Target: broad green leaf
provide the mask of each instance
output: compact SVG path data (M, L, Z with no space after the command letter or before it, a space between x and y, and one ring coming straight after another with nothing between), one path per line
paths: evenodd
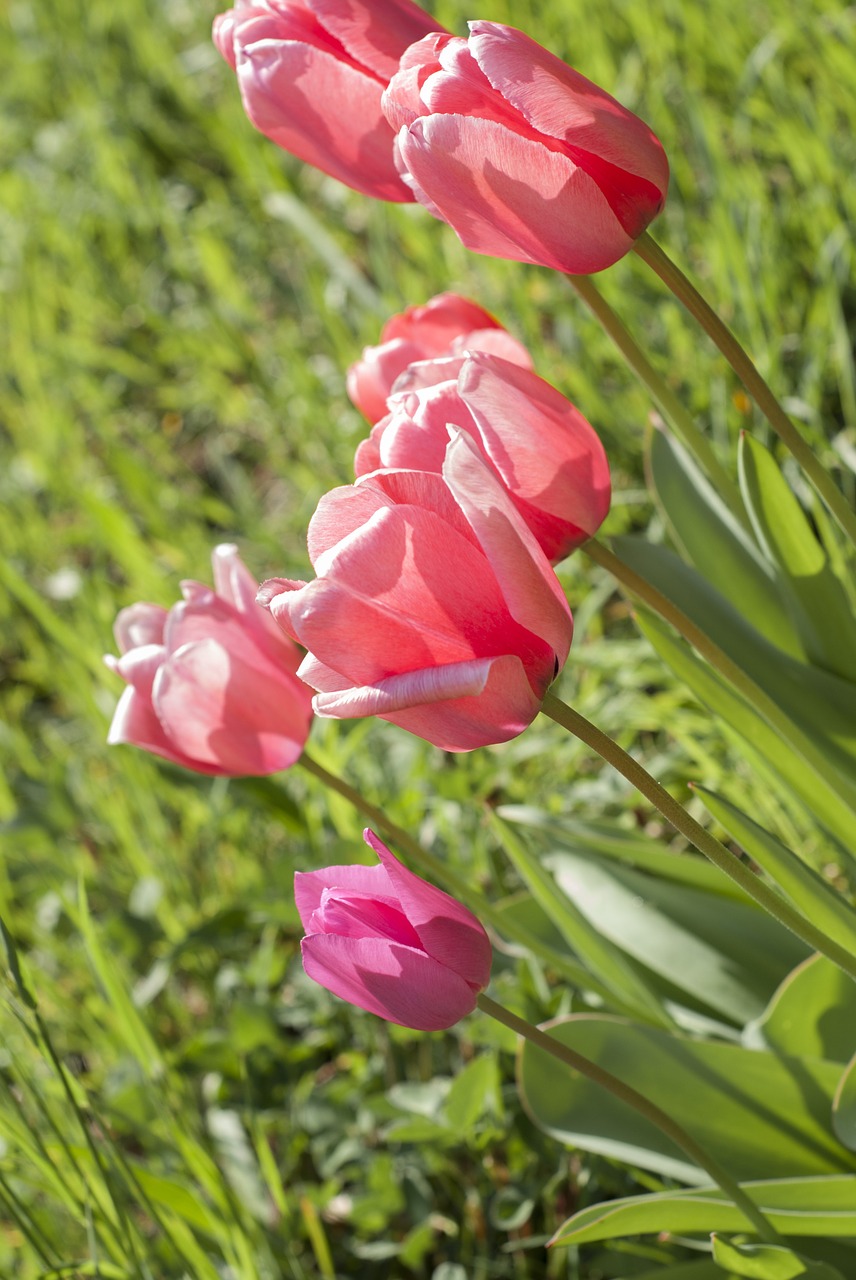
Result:
M655 430L652 434L648 459L654 492L668 522L673 539L689 562L740 611L744 618L774 645L795 657L805 657L805 649L795 629L771 567L746 529L742 527L688 453L675 439Z
M729 1044L699 1041L604 1015L583 1014L549 1024L548 1033L619 1078L666 1112L738 1179L826 1174L856 1169L856 1158L837 1141L831 1128L832 1097L840 1075L840 1065L811 1059L791 1058ZM518 1085L524 1105L534 1121L557 1140L690 1182L703 1183L708 1177L647 1118L594 1083L567 1068L554 1057L524 1041L518 1062Z
M723 875L704 858L693 853L669 851L647 836L639 835L618 828L614 822L601 822L564 817L525 805L502 805L494 811L505 822L536 828L571 852L588 855L593 852L615 861L629 864L663 879L698 888L706 893L732 898L755 907L754 902L738 884Z
M753 905L718 897L694 888L668 883L640 872L562 851L547 854L543 860L562 892L588 920L592 928L687 995L740 1024L759 1015L784 976L807 955L804 944Z
M839 841L843 849L856 849L856 804L840 792L841 776L834 770L828 769L806 747L802 752L789 743L715 671L678 638L652 613L640 607L637 616L640 628L665 663L712 712L742 739L752 754L760 757L776 778L778 784L792 791L825 829Z
M856 956L856 913L839 894L793 852L728 801L703 787L697 786L696 790L711 813L752 858L766 871L803 914L849 954Z
M622 949L600 931L575 904L573 897L557 890L557 881L531 852L524 841L504 823L494 818L494 827L506 853L526 884L535 900L551 920L572 949L623 1004L625 1011L661 1026L673 1025L672 1020L666 1013L659 998L647 983L643 975Z
M781 984L761 1018L745 1029L744 1042L750 1047L768 1047L781 1053L819 1058L846 1063L853 1052L856 1023L856 983L830 960L820 954L814 954L797 967Z
M453 1080L443 1107L443 1117L447 1124L460 1135L467 1133L486 1110L496 1113L500 1108L500 1081L495 1057L490 1054L483 1054L466 1065Z
M720 1268L747 1280L811 1280L844 1280L839 1271L823 1263L804 1258L783 1246L764 1244L741 1243L726 1240L715 1234L712 1240L713 1258Z
M615 538L612 546L623 562L663 594L692 622L743 672L751 686L744 696L765 716L763 701L752 690L760 691L781 713L775 728L804 755L806 742L820 761L840 774L839 791L856 803L856 685L815 666L795 660L764 639L723 595L669 549L638 537Z
M575 1214L558 1228L552 1244L593 1243L635 1234L731 1232L752 1231L751 1225L720 1189L707 1186L687 1191L675 1191L630 1197L588 1207ZM743 1187L763 1210L775 1228L783 1235L813 1237L856 1237L856 1175L743 1181Z
M738 467L741 490L757 537L770 560L779 568L782 581L787 585L794 622L809 656L814 663L850 681L856 680L856 622L844 589L828 564L827 557L798 501L785 480L773 456L762 443L745 433L741 438L738 456Z
M852 1151L856 1151L856 1054L851 1059L840 1080L833 1101L833 1129L840 1141Z

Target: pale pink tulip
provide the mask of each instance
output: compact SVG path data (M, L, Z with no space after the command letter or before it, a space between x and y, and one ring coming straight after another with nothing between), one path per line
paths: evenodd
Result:
M302 655L256 602L257 585L240 560L235 547L223 543L213 553L215 590L195 582L182 583L184 599L169 610L153 604L138 603L120 611L114 629L121 657L108 656L104 661L128 683L113 716L108 742L133 744L197 772L220 775L263 775L286 768L296 761L303 749L311 723L311 690L295 675Z
M603 270L625 254L663 206L668 184L668 164L660 142L644 123L605 92L515 28L479 20L471 23L469 40L442 34L428 35L408 50L383 97L384 112L397 133L399 163L417 198L436 215L449 223L469 249L490 255L541 264L560 271L581 274Z
M259 596L286 632L309 650L298 674L319 691L313 704L317 714L341 718L376 714L449 751L464 751L510 739L524 730L538 712L546 690L566 658L573 633L567 601L546 558L508 496L469 439L458 432L448 445L441 475L419 471L379 471L324 496L309 526L309 556L318 576L310 584L277 579L263 585Z
M556 563L594 534L608 513L611 493L609 464L598 435L574 405L535 373L483 352L473 352L462 358L430 360L410 366L389 398L389 414L374 426L369 438L358 447L354 463L357 476L382 468L401 468L442 471L450 424L468 432L511 497L548 559Z
M348 865L294 874L295 901L306 935L300 946L306 975L337 996L388 1021L420 1030L433 1031L450 1027L475 1008L477 997L489 982L492 945L476 917L453 898L411 873L370 830L363 837L380 859L379 866Z
M469 350L489 351L529 369L532 361L525 347L501 326L493 316L476 304L452 292L436 295L423 305L409 307L402 313L394 315L383 327L379 345L364 348L360 359L350 367L347 380L348 394L355 405L372 424L387 413L386 400L397 378L411 363L438 356L459 354Z
M235 6L214 20L213 39L221 54L237 74L245 111L253 125L280 147L365 195L392 201L412 201L413 195L398 175L393 156L393 134L381 110L380 97L407 46L438 27L434 19L408 0L240 0Z

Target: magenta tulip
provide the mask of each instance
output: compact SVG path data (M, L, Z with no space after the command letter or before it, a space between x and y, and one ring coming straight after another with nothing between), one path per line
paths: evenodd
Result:
M437 359L415 364L400 378L389 401L390 413L373 427L370 437L358 447L354 464L357 476L385 467L442 471L450 424L465 430L474 440L551 562L558 562L595 533L609 511L611 488L607 457L598 435L574 405L535 373L490 354L475 351L460 359Z
M257 584L241 562L234 546L223 544L213 554L215 590L195 582L182 583L184 600L168 610L153 604L139 603L122 610L116 619L115 634L121 656L104 659L128 683L114 714L108 740L112 743L130 743L197 772L219 775L265 775L291 766L301 754L311 725L311 691L295 674L302 655L256 602Z
M380 859L379 866L336 866L313 872L294 874L295 901L306 935L300 946L306 975L337 996L388 1021L419 1030L432 1031L449 1028L474 1009L479 992L488 985L491 965L491 944L477 918L454 899L410 872L370 830L363 837Z
M464 751L507 740L522 732L537 714L546 691L568 654L573 624L565 597L546 558L509 498L472 443L460 432L446 448L442 474L405 470L377 471L323 497L309 526L309 556L318 576L312 583L276 580L264 584L259 597L286 632L309 650L298 674L319 691L313 704L317 714L339 718L376 714L449 751Z
M660 142L644 123L605 92L521 32L499 23L472 21L469 40L442 34L428 35L408 50L383 97L383 109L398 134L399 163L418 200L453 227L467 248L495 256L544 265L560 271L581 274L603 270L624 255L663 206L668 183L668 164Z
M459 354L469 350L490 351L526 368L531 368L531 358L523 345L503 328L492 315L474 303L449 291L436 296L423 305L410 307L389 319L382 329L380 344L364 348L360 359L349 369L347 384L349 397L371 423L376 422L387 413L386 401L395 381L411 363L438 356Z
M415 197L399 177L394 160L393 133L381 110L381 95L407 46L438 27L434 19L408 0L240 0L234 7L214 20L213 39L223 57L236 72L245 110L253 125L283 149L366 195L392 201L409 201Z

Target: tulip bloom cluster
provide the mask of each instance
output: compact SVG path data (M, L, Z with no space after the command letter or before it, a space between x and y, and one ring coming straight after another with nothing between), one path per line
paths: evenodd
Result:
M452 36L409 0L243 0L214 22L214 42L237 74L246 111L253 124L280 146L365 194L394 202L417 198L429 211L452 226L467 247L476 251L580 274L601 271L623 256L663 207L670 173L662 145L648 127L607 93L515 28L487 21L471 22L469 40Z
M295 902L306 936L300 944L306 975L340 997L393 1023L427 1031L447 1029L475 1008L478 993L487 986L491 967L491 945L480 922L453 898L408 871L370 830L363 836L380 860L379 866L338 866L294 875Z
M255 601L257 586L231 545L223 544L213 554L215 591L197 582L182 583L184 599L169 610L150 603L138 603L119 612L114 630L121 657L104 659L128 684L115 711L109 734L110 743L130 743L199 773L219 775L263 775L289 767L301 755L311 724L311 692L296 674L300 653Z

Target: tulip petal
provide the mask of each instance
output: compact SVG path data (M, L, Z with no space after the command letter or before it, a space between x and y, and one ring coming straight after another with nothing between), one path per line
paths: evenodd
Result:
M251 122L277 145L364 194L393 201L410 201L413 197L398 175L393 158L393 133L380 107L381 85L377 79L331 54L303 42L267 39L251 44L240 44L237 59L237 73L245 110Z
M533 369L533 363L531 355L523 344L506 330L498 328L478 330L463 334L452 342L450 350L454 355L465 354L478 351L492 354L525 369Z
M493 121L450 114L421 118L397 135L401 158L417 185L470 250L490 255L541 264L563 272L583 274L604 270L629 251L633 243L594 179L566 156Z
M159 671L153 687L153 706L168 736L195 760L234 776L267 774L290 766L301 754L308 729L309 713L300 686L280 680L260 666L251 665L210 637L186 645L170 655Z
M212 561L215 589L218 596L235 610L243 630L277 669L291 673L296 671L302 656L295 646L288 641L267 610L257 602L258 584L243 564L234 544L220 544L212 552ZM214 638L220 638L214 631Z
M152 644L162 645L167 614L167 610L160 606L148 603L139 602L121 610L117 616L114 626L114 634L120 653L124 654L135 647Z
M107 740L110 745L126 744L135 746L189 769L208 774L218 774L222 772L217 768L204 765L190 758L177 749L166 733L155 713L150 700L131 686L124 690L115 710L109 731Z
M304 967L308 976L342 999L392 1022L424 1031L442 1030L451 1026L475 1008L477 994L459 975L424 953L383 939L342 937L320 934L303 939L301 946Z
M497 577L506 605L519 624L550 645L560 668L567 657L573 633L573 623L565 595L541 549L495 477L484 464L471 440L460 431L448 445L443 473L449 487L471 524ZM541 695L554 676L554 672L549 674Z
M328 31L332 33L355 60L371 70L385 82L398 70L400 55L411 45L439 28L436 20L408 0L386 0L379 6L364 0L305 0L309 7Z
M320 906L324 890L333 889L375 895L381 897L395 897L395 892L386 870L382 865L367 866L356 864L351 865L327 867L309 872L296 872L294 878L295 904L304 929L309 932L308 921Z
M651 203L658 207L668 185L668 163L659 140L640 118L622 106L617 100L525 34L513 28L488 21L471 21L468 47L477 63L496 91L521 114L531 127L620 168L627 175L636 175L652 186Z
M495 330L505 332L494 317L476 303L452 292L446 292L435 296L425 304L408 307L404 312L394 316L383 326L382 338L385 342L395 338L409 339L422 349L422 357L442 355L453 341L461 335L477 330Z
M419 877L402 864L373 832L366 830L363 835L366 842L377 854L393 885L403 913L418 935L423 948L431 956L452 969L478 990L488 985L492 959L492 948L484 929L474 915L452 897Z

